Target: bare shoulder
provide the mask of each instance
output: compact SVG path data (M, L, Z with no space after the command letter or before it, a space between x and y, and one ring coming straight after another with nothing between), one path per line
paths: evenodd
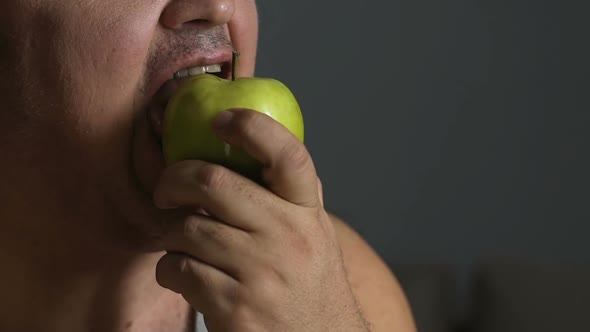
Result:
M413 318L405 296L396 278L384 262L360 235L336 216L331 215L342 250L350 284L367 320L371 325L372 331L416 332Z

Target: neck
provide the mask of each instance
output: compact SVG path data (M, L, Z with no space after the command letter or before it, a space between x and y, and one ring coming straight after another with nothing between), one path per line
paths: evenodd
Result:
M61 259L62 266L58 265L56 260L42 255L24 257L4 248L0 248L0 259L3 263L2 267L3 281L0 285L0 294L4 294L0 306L0 331L155 331L173 331L184 332L189 325L192 314L190 307L181 296L160 287L155 280L155 266L161 254L146 254L118 259L93 257L69 257L72 259Z
M9 163L0 164L0 225L2 229L0 233L0 331L103 331L186 332L194 314L182 296L160 287L155 280L155 267L163 252L149 252L134 249L134 244L122 249L108 241L126 228L107 213L100 214L105 208L98 204L94 196L84 197L86 205L77 204L75 193L81 196L83 187L72 186L70 196L60 196L56 188L63 188L68 175L59 173L37 174L44 170L59 169L54 167L44 167L44 163L51 162L51 158L42 159L26 158L28 149L21 149L19 153L3 149L7 156L14 156ZM10 145L4 138L0 142L0 147L9 149ZM127 238L133 239L136 233L131 232ZM87 211L97 211L93 215ZM114 225L114 229L104 229ZM25 167L33 168L26 172Z
M138 250L100 248L96 243L102 238L89 223L85 227L83 221L66 221L63 215L52 213L51 209L33 204L29 207L19 205L21 193L3 194L0 188L0 224L2 228L0 235L0 272L2 276L0 284L0 331L105 331L186 332L193 315L189 306L182 296L160 287L155 280L155 267L163 252L142 252Z

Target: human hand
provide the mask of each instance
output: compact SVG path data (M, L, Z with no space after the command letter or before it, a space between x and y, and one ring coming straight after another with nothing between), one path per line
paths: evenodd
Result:
M263 164L262 178L263 186L224 167L197 160L183 161L170 166L163 173L154 193L154 203L160 208L186 212L168 223L164 244L168 252L158 263L156 274L158 282L163 286L181 294L195 309L204 314L208 330L213 331L368 331L348 282L340 248L330 217L324 209L321 186L310 156L304 145L284 127L266 115L251 110L230 110L217 117L214 126L219 137L234 146L239 146Z

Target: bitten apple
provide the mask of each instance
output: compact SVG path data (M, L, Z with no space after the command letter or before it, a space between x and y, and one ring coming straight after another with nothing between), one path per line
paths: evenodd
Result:
M197 159L219 164L245 175L255 175L260 169L260 164L238 147L231 146L217 137L212 128L212 122L216 115L225 110L232 109L249 109L263 113L273 118L284 126L303 142L304 136L304 125L301 111L296 99L290 90L283 84L277 80L266 78L243 77L230 80L224 79L214 75L202 74L194 77L181 86L169 102L164 114L162 133L162 140L164 156L168 165L182 160Z

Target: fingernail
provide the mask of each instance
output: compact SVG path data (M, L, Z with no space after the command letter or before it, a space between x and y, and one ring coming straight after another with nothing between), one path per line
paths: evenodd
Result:
M222 111L222 112L218 114L215 118L213 122L213 127L216 129L222 129L226 127L231 121L234 115L233 112L227 111Z

